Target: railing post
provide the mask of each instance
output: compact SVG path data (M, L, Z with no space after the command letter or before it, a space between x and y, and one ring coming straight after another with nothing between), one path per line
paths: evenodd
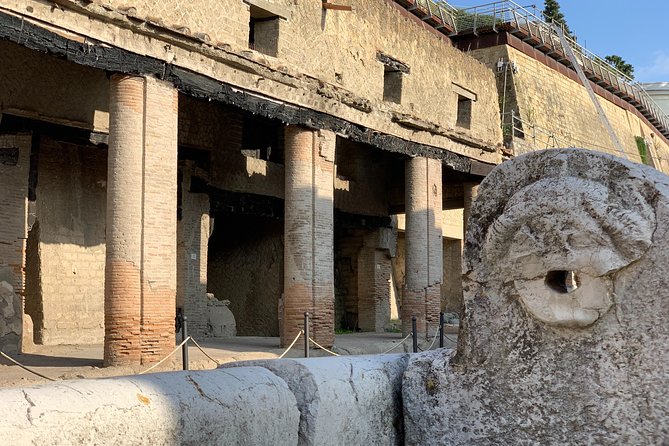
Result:
M412 329L413 349L413 353L417 353L418 352L417 331L417 320L416 316L412 316Z
M439 336L440 340L439 343L439 347L442 348L444 347L444 313L440 311L439 326Z
M304 356L305 358L309 358L310 353L309 348L309 340L310 336L309 323L309 313L305 311L304 316L304 337L305 335L304 342Z
M183 370L189 370L188 342L185 342L182 347L182 358ZM182 317L182 341L186 341L188 337L187 322L187 318L184 314Z

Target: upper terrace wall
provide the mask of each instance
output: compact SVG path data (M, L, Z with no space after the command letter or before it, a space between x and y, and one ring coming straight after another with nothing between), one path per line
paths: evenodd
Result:
M568 146L579 146L620 156L612 142L587 91L566 67L549 58L549 65L509 45L500 45L472 51L471 55L493 69L499 59L514 61L518 72L507 71L506 98L504 94L504 71L497 73L500 96L500 105L505 102L504 109L507 114L513 109L523 122L524 138L519 138L517 133L513 139L515 155L531 150ZM635 138L639 136L653 142L658 163L657 168L666 172L669 168L669 146L656 129L649 125L632 106L621 107L622 100L616 97L617 104L602 96L602 89L594 86L597 97L627 156L632 161L641 162ZM557 140L553 140L543 130L553 133ZM537 126L536 132L528 123Z
M226 84L340 118L379 132L450 151L490 163L499 162L499 154L495 152L502 138L496 106L497 98L492 72L477 61L454 48L447 37L425 25L417 18L390 0L352 0L353 11L324 10L320 1L267 0L289 16L279 22L278 59L249 49L248 43L250 11L248 4L240 0L161 0L101 0L91 3L61 0L62 9L54 9L36 0L10 0L1 8L66 29L65 35L79 41L85 36L88 42L98 41L199 73ZM380 52L408 66L408 73L403 75L401 104L383 101L384 81L384 65L376 56ZM470 129L456 126L458 95L454 90L454 84L475 94Z

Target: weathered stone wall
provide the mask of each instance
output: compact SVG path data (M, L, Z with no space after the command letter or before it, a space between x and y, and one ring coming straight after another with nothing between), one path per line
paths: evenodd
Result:
M39 225L39 264L30 266L39 268L39 296L31 295L30 299L41 308L41 321L34 320L37 341L46 345L101 343L104 335L104 287L107 154L105 150L62 143L41 137L39 152L36 197L36 218Z
M108 79L103 71L89 68L66 62L5 41L0 41L0 112L25 116L106 132L108 128Z
M167 32L142 1L137 8L107 9L94 2L83 8L78 3L65 1L57 12L34 0L28 0L29 8L22 2L13 0L7 5L12 10L65 28L100 41L206 75L213 79L276 99L330 114L371 129L490 162L497 162L500 155L494 151L501 141L497 112L491 105L497 102L492 73L484 66L451 46L448 38L430 29L400 6L388 0L373 2L355 0L355 12L324 11L318 2L289 3L290 19L280 22L279 59L270 57L235 44L201 45L206 39L198 32L199 24ZM377 51L381 51L409 66L410 72L404 76L402 104L387 103L382 100L384 67L377 59ZM455 83L476 94L470 130L455 126L457 95L453 90ZM240 23L235 17L250 14L245 3L229 0L212 6L204 2L194 4L191 8L223 8L235 26ZM238 36L211 40L212 44L218 41L235 41L249 29L236 27ZM157 11L176 7L173 2L158 6ZM423 101L426 89L432 92L430 101ZM119 33L118 26L133 31ZM344 48L340 44L343 39L351 43ZM106 25L112 19L116 26ZM190 14L197 20L200 14ZM155 44L162 39L165 45ZM82 14L90 15L84 20Z
M22 333L22 319L23 307L21 295L24 289L24 277L23 272L27 234L28 194L28 179L32 138L30 134L0 135L0 350L15 351L20 344Z
M230 301L229 308L235 316L238 336L279 336L279 301L283 288L283 225L281 221L257 217L230 215L223 215L215 219L213 235L209 241L208 291L215 294L217 299Z
M470 52L473 56L494 70L499 59L515 61L518 71L514 73L511 68L496 73L500 97L500 109L509 114L513 110L524 121L523 136L516 132L513 142L516 155L527 151L558 147L580 146L620 156L609 136L586 90L575 77L576 73L537 51L539 60L510 45L500 45ZM637 135L654 142L658 160L656 167L667 172L669 165L666 161L669 155L669 145L658 132L641 119L637 113L608 100L614 96L600 87L592 86L629 160L641 162L635 139ZM532 129L528 123L536 125L537 129ZM552 139L546 131L555 135ZM512 131L507 128L506 135ZM503 92L506 84L506 96ZM541 61L548 60L548 65ZM617 102L623 101L616 97Z

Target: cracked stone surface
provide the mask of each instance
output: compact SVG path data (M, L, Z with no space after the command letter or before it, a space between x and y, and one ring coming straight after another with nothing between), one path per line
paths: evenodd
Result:
M242 369L221 369L203 372L168 373L94 380L64 381L38 387L0 390L0 438L11 438L12 445L100 444L111 445L146 444L214 444L293 445L297 443L299 413L295 398L284 381L264 368L246 367Z
M669 272L669 178L654 169L600 153L575 148L530 153L499 165L481 184L466 237L464 267L464 312L457 351L443 350L412 356L403 380L406 444L669 444Z
M408 361L408 354L301 359L285 359L231 363L221 366L228 370L238 367L257 366L266 368L286 381L296 398L301 415L298 444L306 446L317 445L321 446L349 444L374 445L395 445L403 444L401 389L402 376Z

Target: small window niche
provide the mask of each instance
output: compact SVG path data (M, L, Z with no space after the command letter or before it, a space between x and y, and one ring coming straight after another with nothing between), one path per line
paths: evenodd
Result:
M456 126L462 128L467 129L471 129L472 112L473 104L476 100L477 94L456 84L453 84L453 90L457 96L457 105Z
M403 88L403 79L405 75L409 73L409 67L405 64L383 53L379 52L377 54L377 60L382 63L384 68L383 87L383 101L401 104Z
M402 85L403 73L400 71L391 69L387 65L384 69L384 82L383 101L401 104L402 92Z
M261 53L274 57L278 56L280 26L281 17L273 12L255 5L256 2L250 2L249 37L249 48L253 49Z

